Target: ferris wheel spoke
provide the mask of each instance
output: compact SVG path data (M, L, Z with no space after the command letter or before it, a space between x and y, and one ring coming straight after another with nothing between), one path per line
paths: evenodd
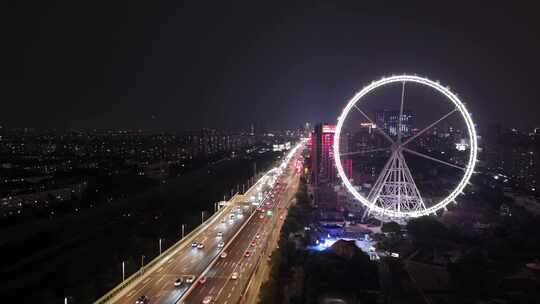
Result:
M390 149L388 148L377 148L373 149L370 149L357 151L340 153L340 156L347 156L359 154L373 153L374 152L387 151Z
M452 167L465 171L466 171L466 168L447 162L439 159L422 153L403 147L403 150L408 152L409 153L425 158L442 164Z
M403 82L402 85L401 102L400 106L400 110L398 120L398 142L401 142L402 134L402 129L403 111L404 102L405 92L405 82Z
M380 128L376 126L375 130L376 130L386 139L392 144L394 144L394 140ZM367 120L374 125L376 125L373 121L373 120L369 118L369 116L358 107L354 103L354 108L359 111L362 116Z
M443 116L439 119L435 121L420 131L413 136L409 138L404 142L400 145L404 146L406 145L424 133L442 121L458 110L458 108L455 108Z

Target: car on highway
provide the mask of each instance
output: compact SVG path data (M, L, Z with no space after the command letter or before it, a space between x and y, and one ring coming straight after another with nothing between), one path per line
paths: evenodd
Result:
M227 257L227 253L226 252L222 252L220 255L221 258L226 258Z
M260 234L258 232L255 236L256 239L259 239L260 238Z
M249 257L251 254L251 252L250 251L246 251L244 255L245 257Z
M197 242L193 242L191 245L192 248L194 248L198 246L198 243Z
M185 283L193 283L195 279L195 276L193 275L189 275L190 276L187 276L185 281L187 282Z
M252 240L252 242L250 244L251 248L252 247L256 246L257 242L256 244L256 240Z
M200 278L198 282L200 283L198 284L205 284L207 280L207 277L204 277L204 276Z
M202 243L198 243L197 246L198 249L200 249L204 248L204 244Z
M202 301L203 304L207 304L211 303L212 299L212 297L210 296L206 296Z
M218 233L217 231L217 237L222 237L223 236L223 232L219 231Z
M135 304L147 304L149 303L149 299L145 296L143 295L136 299Z
M262 213L260 216L259 214L259 219L264 219L264 215Z
M178 287L182 285L182 280L183 279L179 278L175 280L174 285L176 287Z
M223 248L225 244L224 242L220 242L219 244L218 242L218 248Z
M238 279L238 272L233 272L231 276L231 279L235 280Z

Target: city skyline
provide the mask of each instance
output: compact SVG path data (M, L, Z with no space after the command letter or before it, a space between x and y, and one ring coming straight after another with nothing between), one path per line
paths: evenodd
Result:
M45 1L10 2L7 12L5 78L0 119L0 247L2 254L0 297L6 303L48 303L143 304L156 303L251 304L371 303L392 304L443 303L536 303L540 295L540 92L536 84L540 79L540 21L532 5L467 2L436 3L425 1L209 1Z

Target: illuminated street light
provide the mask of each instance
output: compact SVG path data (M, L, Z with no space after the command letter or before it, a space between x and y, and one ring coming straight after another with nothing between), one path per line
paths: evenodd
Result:
M184 238L185 234L185 224L182 224L182 240Z

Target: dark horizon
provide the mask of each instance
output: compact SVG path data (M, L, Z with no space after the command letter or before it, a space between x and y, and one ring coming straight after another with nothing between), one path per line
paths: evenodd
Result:
M18 2L9 10L14 29L8 33L8 50L12 59L5 73L10 80L2 96L5 103L0 116L0 122L7 127L110 129L196 130L204 127L234 130L248 129L253 122L266 129L295 128L306 122L333 121L351 96L369 82L393 74L410 73L438 79L459 94L467 104L480 129L495 123L521 128L540 124L539 94L534 84L540 80L536 73L540 67L539 22L532 10L513 4L509 6L487 6L477 3L455 4L442 10L419 2L403 4L390 3L358 4L352 2L278 5L246 3L181 4L176 2L146 3L87 3Z

